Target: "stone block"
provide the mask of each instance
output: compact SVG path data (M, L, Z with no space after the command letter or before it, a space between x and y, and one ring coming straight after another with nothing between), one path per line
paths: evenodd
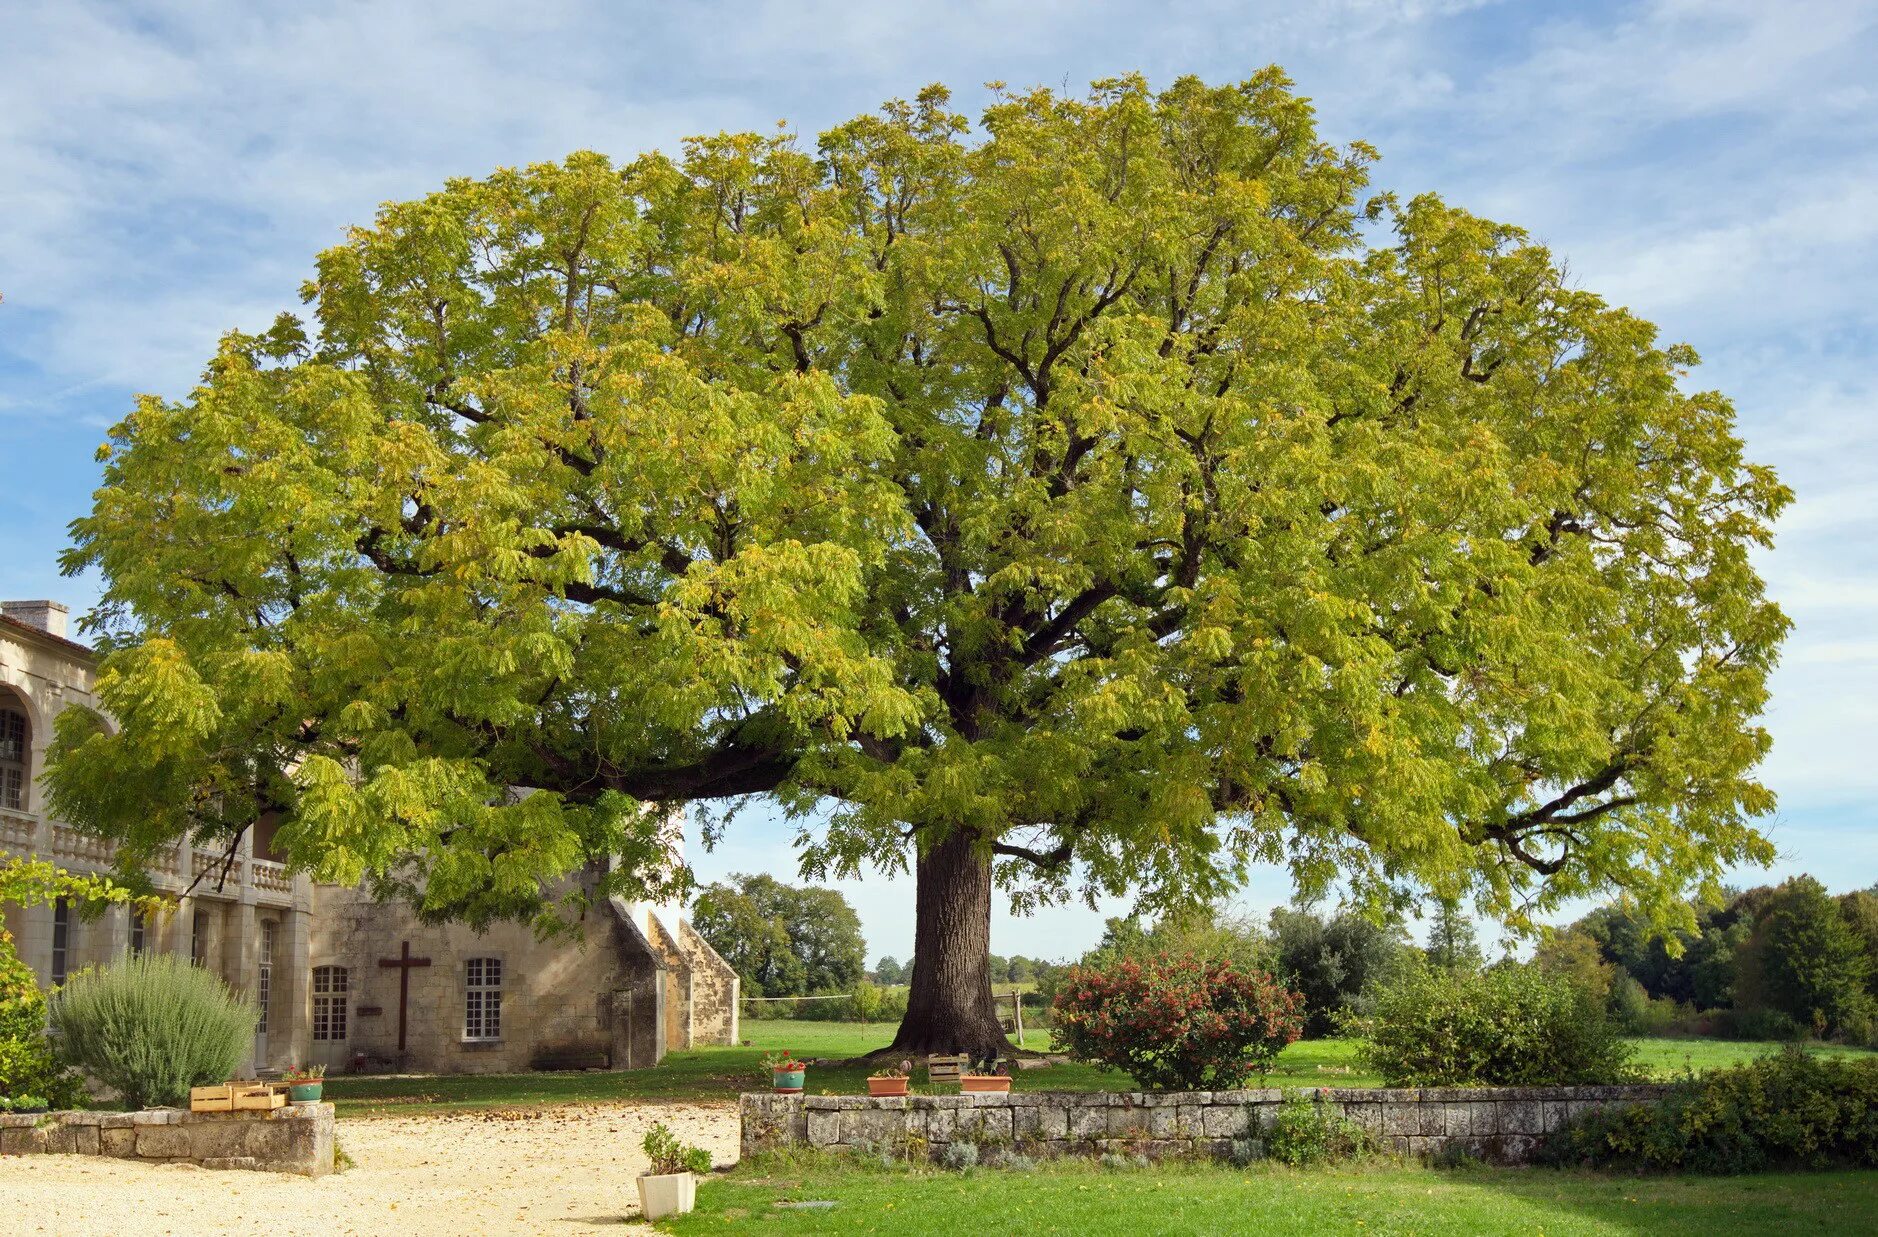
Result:
M1472 1104L1460 1102L1447 1102L1440 1105L1442 1117L1442 1132L1451 1137L1458 1136L1466 1137L1472 1133Z
M77 1139L78 1127L55 1124L43 1128L45 1140L44 1149L47 1153L59 1154L77 1154Z
M958 1114L954 1109L936 1109L926 1112L926 1136L930 1142L937 1143L951 1141L956 1127Z
M1419 1133L1420 1112L1418 1103L1396 1101L1381 1104L1381 1132L1388 1136L1405 1136Z
M1467 1107L1469 1114L1469 1134L1478 1137L1496 1135L1499 1131L1496 1105L1490 1101L1469 1103Z
M103 1127L100 1131L100 1154L121 1158L133 1158L136 1154L136 1136L134 1130L128 1125Z
M105 1113L100 1115L99 1125L101 1129L129 1129L134 1123L134 1113Z
M128 1114L133 1125L140 1126L178 1125L185 1114L180 1110L172 1108L159 1108L157 1109L148 1109Z
M809 1145L816 1147L830 1147L840 1142L840 1114L833 1111L820 1110L811 1108L807 1114L807 1138Z
M1203 1110L1201 1132L1205 1137L1234 1139L1246 1136L1251 1128L1251 1109L1242 1105L1221 1106L1212 1104Z
M254 1157L241 1156L237 1157L209 1157L201 1161L202 1167L206 1169L229 1170L256 1170L260 1164Z
M168 1159L174 1157L190 1157L193 1147L191 1134L193 1127L184 1127L167 1124L144 1124L136 1129L136 1150L139 1158Z
M1045 1110L1035 1106L1021 1106L1012 1108L1012 1137L1019 1142L1041 1138L1042 1115Z
M1106 1137L1108 1126L1106 1108L1078 1107L1069 1112L1067 1137L1073 1140L1094 1140Z
M1130 1138L1146 1136L1149 1132L1149 1108L1113 1107L1108 1110L1107 1133L1112 1138Z
M1055 1105L1039 1109L1039 1124L1038 1137L1050 1140L1060 1140L1068 1137L1070 1109Z
M0 1114L0 1129L23 1128L31 1127L37 1124L39 1117L35 1114L6 1112Z
M1526 1099L1500 1101L1497 1105L1498 1127L1501 1133L1531 1135L1544 1133L1544 1113L1541 1101Z
M96 1155L100 1153L100 1128L95 1125L75 1125L69 1128L69 1132L73 1139L73 1152L77 1154Z
M0 1154L9 1155L43 1153L46 1149L46 1129L38 1127L15 1127L0 1129Z

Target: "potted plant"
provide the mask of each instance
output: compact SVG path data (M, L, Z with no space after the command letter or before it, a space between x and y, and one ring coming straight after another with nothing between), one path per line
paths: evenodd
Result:
M1012 1087L1007 1064L987 1058L974 1064L974 1069L970 1072L962 1073L960 1079L962 1092L1008 1093Z
M887 1068L876 1071L867 1078L869 1095L876 1097L903 1097L908 1094L909 1078L911 1067L911 1061L902 1061L898 1068Z
M43 1113L48 1110L49 1102L45 1097L34 1095L23 1094L13 1097L11 1104L11 1110L15 1113Z
M288 1087L290 1101L294 1104L316 1102L320 1100L323 1090L324 1064L317 1064L304 1067L292 1067L283 1072L282 1079Z
M780 1054L766 1053L763 1059L764 1070L769 1074L774 1092L780 1094L802 1094L805 1086L806 1062L793 1058L788 1050L784 1049Z
M645 1219L655 1221L670 1215L690 1213L695 1205L697 1175L709 1172L712 1166L710 1154L704 1149L684 1144L662 1123L656 1123L644 1137L642 1146L648 1161L648 1170L637 1178L642 1212Z

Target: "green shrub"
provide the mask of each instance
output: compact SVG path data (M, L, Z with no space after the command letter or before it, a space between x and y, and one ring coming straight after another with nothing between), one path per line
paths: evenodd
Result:
M1546 1147L1546 1157L1559 1163L1617 1164L1663 1171L1706 1173L1742 1173L1775 1168L1878 1167L1878 1060L1824 1058L1790 1047L1774 1055L1736 1067L1708 1072L1678 1086L1663 1102L1590 1113L1553 1135Z
M1254 1073L1267 1072L1281 1049L1298 1039L1303 1023L1304 999L1265 974L1240 972L1229 960L1188 955L1161 955L1144 960L1124 959L1107 966L1071 967L1052 1005L1056 1038L1074 1059L1127 1071L1144 1089L1231 1089Z
M1529 966L1504 965L1477 975L1414 967L1375 993L1373 1013L1351 1026L1367 1040L1361 1052L1363 1062L1393 1086L1590 1084L1622 1081L1635 1076L1627 1061L1632 1051L1600 1004L1567 981Z
M671 1175L683 1172L705 1175L712 1171L712 1160L708 1150L683 1143L662 1121L651 1127L642 1140L642 1149L648 1161L648 1173L652 1175Z
M1713 1010L1708 1015L1712 1035L1726 1039L1756 1041L1794 1042L1805 1038L1806 1030L1792 1017L1780 1010L1762 1007Z
M34 971L0 941L0 1099L31 1095L47 1097L56 1108L72 1108L81 1103L85 1092L79 1076L58 1062L46 1033L46 995L38 988Z
M130 1107L183 1105L191 1087L226 1080L243 1059L253 1038L257 1010L245 996L232 992L220 978L175 954L132 956L101 970L82 972L60 990L50 1004L51 1019L63 1056L118 1093Z
M1362 1126L1338 1112L1312 1100L1295 1091L1288 1091L1264 1140L1266 1156L1286 1165L1301 1166L1340 1162L1372 1153L1375 1142Z

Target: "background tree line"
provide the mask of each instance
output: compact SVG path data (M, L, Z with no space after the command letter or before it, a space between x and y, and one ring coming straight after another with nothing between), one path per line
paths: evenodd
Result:
M1878 886L1834 897L1812 876L1801 875L1783 883L1728 893L1718 903L1692 905L1697 929L1664 936L1653 932L1638 914L1620 904L1600 907L1544 942L1534 954L1537 965L1572 978L1636 1033L1713 1035L1748 1039L1828 1038L1878 1046Z

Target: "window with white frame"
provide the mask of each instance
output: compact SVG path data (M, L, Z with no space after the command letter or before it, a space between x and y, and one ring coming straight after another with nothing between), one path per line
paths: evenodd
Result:
M501 1037L502 961L496 958L475 958L468 960L466 970L466 1012L464 1038L468 1040L495 1040Z
M50 982L55 987L64 984L68 975L68 966L72 940L72 919L71 904L67 898L61 897L55 900L53 912L52 952Z
M24 713L12 708L0 706L0 808L24 811L26 792L29 781L27 765L29 754L27 721Z
M277 930L276 920L262 920L261 933L255 994L258 1007L257 1034L266 1034L268 1030L268 1017L271 1000L271 977Z
M313 968L313 1014L312 1039L316 1041L341 1041L347 1039L349 976L347 967L327 965Z

